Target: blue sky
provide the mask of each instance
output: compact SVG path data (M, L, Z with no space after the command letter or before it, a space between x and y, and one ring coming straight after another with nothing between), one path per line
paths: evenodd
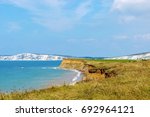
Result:
M138 53L150 51L150 0L0 0L0 54L3 55L14 54L28 52L35 53L58 54L64 55L83 56L117 56L126 55L134 53Z

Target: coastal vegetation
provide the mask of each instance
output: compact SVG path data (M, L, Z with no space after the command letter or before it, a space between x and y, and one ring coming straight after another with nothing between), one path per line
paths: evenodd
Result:
M83 80L73 85L54 86L46 89L36 90L21 92L4 93L0 93L0 99L3 100L84 100L82 99L89 100L149 100L150 98L150 60L105 60L93 59L95 60L89 59L64 59L60 67L62 68L69 69L76 69L80 71L84 74Z

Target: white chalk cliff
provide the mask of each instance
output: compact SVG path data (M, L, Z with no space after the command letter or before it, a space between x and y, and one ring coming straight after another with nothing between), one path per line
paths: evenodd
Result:
M124 59L135 60L146 59L144 60L150 59L150 52L145 53L135 54L130 55L117 57L107 58L108 59Z
M12 61L19 60L39 60L43 61L48 60L46 61L51 60L56 60L54 61L59 60L64 60L62 59L66 57L54 55L48 55L44 54L46 55L38 54L27 53L23 53L21 54L14 55L0 56L0 60L14 60Z

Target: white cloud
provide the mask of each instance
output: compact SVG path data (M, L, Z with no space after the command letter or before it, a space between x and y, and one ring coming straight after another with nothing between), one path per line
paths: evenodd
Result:
M14 5L14 6L23 8L27 10L32 10L30 11L35 10L42 10L45 6L46 10L48 7L58 8L61 8L61 6L65 5L65 0L2 0L3 3L6 3Z
M129 38L127 35L118 35L113 37L115 38L113 39L121 40L125 40Z
M3 3L14 5L15 7L19 7L28 11L31 13L33 21L43 26L47 27L52 30L57 31L59 31L69 29L82 20L84 16L88 14L91 8L91 0L87 0L80 2L75 6L74 7L76 8L70 9L68 11L67 7L70 5L70 1L66 0L5 0Z
M98 41L98 39L92 38L78 39L80 38L75 39L71 38L72 39L68 39L67 42L72 43L82 43L91 44L99 42ZM81 41L78 41L79 40Z
M66 1L62 0L43 0L44 3L47 3L48 6L55 8L59 8L65 5L66 3Z
M114 0L113 4L112 5L111 11L114 13L115 12L119 14L117 14L119 17L119 21L121 21L121 23L128 23L133 22L133 21L137 23L136 21L140 21L140 23L144 23L146 19L150 19L150 14L149 16L150 8L150 0Z
M10 22L7 24L7 28L8 32L16 32L21 30L21 27L19 23L15 22Z
M11 4L17 7L23 8L28 10L32 10L35 9L34 2L29 0L5 0L5 3Z
M138 18L136 16L130 15L122 15L124 16L120 16L120 22L123 23L129 23L134 21Z
M69 39L66 41L69 43L76 43L78 41L75 39L71 39L73 38Z
M150 41L150 33L144 33L146 34L142 34L128 35L120 35L114 36L114 39L121 40L129 40L142 41Z
M92 0L87 0L89 1L84 2L78 6L75 12L76 13L76 17L79 19L83 17L88 14L89 11L90 13L91 1Z
M119 12L131 11L129 12L138 11L143 11L144 9L144 11L148 9L149 11L150 9L149 5L150 7L150 0L114 0L112 8L112 10L121 11Z
M72 28L73 24L74 23L70 21L72 20L67 19L64 17L59 18L55 19L56 18L52 19L49 17L50 18L43 17L39 18L35 17L37 18L33 18L34 22L35 22L45 27L46 27L51 30L56 31L64 31L64 30Z
M150 33L145 33L147 34L138 34L133 36L134 39L139 40L150 40Z

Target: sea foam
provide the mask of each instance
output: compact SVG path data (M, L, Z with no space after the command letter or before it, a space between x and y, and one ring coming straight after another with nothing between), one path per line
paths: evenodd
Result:
M74 85L79 81L81 80L82 74L79 70L71 69L59 68L57 69L62 69L67 71L71 71L76 73L75 77L73 77L72 82L71 81L70 85Z

